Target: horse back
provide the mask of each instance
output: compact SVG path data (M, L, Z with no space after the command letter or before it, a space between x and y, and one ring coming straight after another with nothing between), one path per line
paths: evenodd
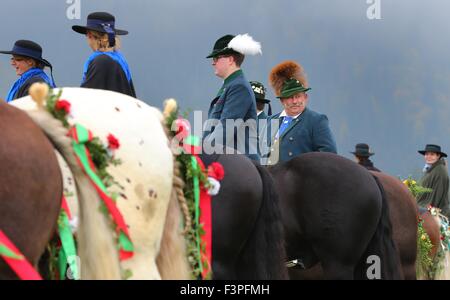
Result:
M331 153L319 153L315 152L301 155L289 161L271 169L280 195L283 219L288 235L291 230L295 235L304 234L316 237L327 237L338 236L342 237L343 233L355 227L360 227L360 223L371 224L375 226L380 215L381 209L380 192L372 176L362 167L347 159ZM353 213L358 210L357 216Z
M232 154L230 155L221 155L217 161L223 165L225 173L225 177L221 182L221 189L218 195L213 197L212 202L213 226L213 233L212 250L214 279L237 279L239 266L237 265L240 253L252 231L258 214L262 196L262 182L257 170L250 160L241 155Z
M60 207L62 192L62 180L58 164L53 147L39 127L22 111L5 103L0 103L0 110L0 162L0 227L29 260L32 264L36 264L51 236L54 232Z

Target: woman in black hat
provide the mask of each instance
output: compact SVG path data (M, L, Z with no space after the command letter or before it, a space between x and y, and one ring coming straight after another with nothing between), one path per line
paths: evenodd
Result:
M119 92L136 98L136 95L130 70L127 62L122 54L117 51L119 41L117 35L125 35L129 33L124 30L115 29L115 17L109 13L101 12L96 12L88 15L86 26L73 26L72 28L75 32L86 35L88 44L94 52L88 59L84 65L83 76L81 87L109 90Z
M432 192L421 194L417 199L419 206L427 208L430 205L441 209L441 212L448 217L450 216L449 211L448 190L449 192L449 178L446 163L444 158L448 155L441 151L441 147L439 145L427 144L424 150L419 150L418 152L423 155L426 163L423 169L424 175L419 181L419 185L427 188L431 188Z
M0 53L12 55L11 60L11 66L16 69L16 74L20 77L13 85L9 91L5 101L10 102L15 99L27 96L29 88L33 83L40 82L46 82L51 88L55 87L53 76L50 77L43 71L46 66L52 70L52 65L46 60L42 58L42 47L33 41L25 40L16 41L12 50L10 51L0 51Z
M375 153L370 152L368 144L362 143L356 144L355 151L350 153L354 154L356 159L357 163L361 165L367 169L373 171L382 172L377 168L375 167L373 163L370 159L370 156L374 155Z

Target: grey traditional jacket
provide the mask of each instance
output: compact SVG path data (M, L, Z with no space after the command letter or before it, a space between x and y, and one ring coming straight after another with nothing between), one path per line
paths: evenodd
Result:
M289 160L303 153L312 152L328 152L337 153L336 142L330 129L327 116L316 112L307 108L298 117L291 122L288 128L284 131L280 137L275 138L278 128L273 129L273 124L281 124L280 113L274 115L269 117L268 121L267 131L263 130L261 132L264 137L260 135L260 139L265 137L270 140L268 151L269 158L266 164L274 164Z
M208 120L204 129L203 140L204 151L207 152L204 145L224 145L236 149L241 153L246 154L250 159L259 160L257 149L256 106L254 93L242 70L238 70L226 78L215 99L211 103L208 114ZM237 127L231 128L226 126L226 120L234 121Z

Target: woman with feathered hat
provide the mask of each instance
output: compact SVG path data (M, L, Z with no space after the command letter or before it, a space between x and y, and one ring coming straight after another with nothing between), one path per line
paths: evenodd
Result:
M24 97L28 95L28 91L33 83L44 82L48 84L51 88L55 87L53 76L49 77L44 71L44 67L49 67L52 71L52 65L46 59L42 58L42 47L38 44L29 40L19 40L15 42L12 51L0 51L3 54L11 54L11 65L15 70L17 75L20 76L10 89L6 98L7 103L19 98Z
M270 118L268 125L268 131L271 147L269 153L270 153L269 164L274 164L281 161L287 161L303 153L318 151L323 152L330 152L337 153L335 140L330 129L327 116L316 112L307 108L309 87L304 70L299 64L293 61L286 61L273 68L270 74L269 79L276 95L280 100L284 110ZM280 128L271 128L271 120L279 120Z
M87 26L82 26L76 25L71 27L75 32L86 35L88 44L94 52L88 59L84 65L82 82L81 87L109 90L119 92L136 98L136 95L130 70L127 62L123 55L118 51L119 43L118 35L127 35L127 31L115 28L115 17L109 13L103 12L95 12L88 15L87 20Z
M245 55L252 55L261 54L261 45L247 34L237 35L226 35L218 39L214 45L213 50L206 58L212 58L212 65L216 75L224 80L223 84L210 106L208 114L208 119L203 136L204 140L203 145L206 153L217 152L224 145L235 149L240 153L246 154L250 159L259 160L257 151L256 106L254 93L241 68ZM226 120L236 121L241 126L230 128L226 128ZM228 122L229 125L234 122Z

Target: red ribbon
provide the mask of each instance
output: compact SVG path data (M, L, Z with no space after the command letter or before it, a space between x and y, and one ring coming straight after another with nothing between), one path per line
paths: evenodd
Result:
M200 212L199 223L203 225L203 229L204 233L201 237L201 242L205 248L205 252L202 251L202 255L201 259L203 264L207 266L203 269L202 276L204 280L207 277L211 270L212 258L212 216L211 195L209 195L208 191L202 183L200 186ZM204 173L205 167L198 155L194 155L199 165L202 172Z
M28 261L15 246L4 233L0 228L0 245L6 246L9 250L13 252L15 256L20 258L15 258L9 257L5 255L1 255L6 262L17 275L20 279L25 280L43 280L39 274Z
M103 188L98 185L85 168L81 160L81 158L77 153L76 157L77 161L86 173L89 179L97 191L103 201L109 212L115 224L117 225L116 230L119 236L119 243L121 246L119 255L121 260L125 260L133 256L133 248L130 235L129 236L128 228L122 215L114 202L106 193ZM80 143L78 134L78 130L87 131L88 136L86 140L89 141L93 138L92 132L79 125L77 125L70 130L70 136L76 141L74 142ZM83 145L84 149L84 154L90 168L95 173L96 169L91 157L89 150ZM126 239L121 239L121 231L125 234ZM81 142L82 143L86 142L86 141L82 141Z
M71 213L66 199L63 195L62 197L62 202L61 207L66 213L70 221L72 218Z

